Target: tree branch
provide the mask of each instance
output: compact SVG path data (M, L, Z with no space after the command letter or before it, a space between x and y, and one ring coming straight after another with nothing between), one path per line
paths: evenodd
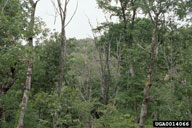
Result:
M137 42L137 46L141 49L150 54L151 54L149 51L144 48L139 44Z
M71 22L77 11L78 7L78 2L77 0L76 8L73 14L70 19L65 26L66 28L70 22Z
M148 11L149 7L148 9L149 5L149 3L148 5L146 0L144 0L144 4L146 5L147 9L147 13L148 13L150 18L153 23L154 23L154 19L153 19L151 14L149 10Z
M4 5L1 12L3 13L5 8L9 1L10 0L7 0Z

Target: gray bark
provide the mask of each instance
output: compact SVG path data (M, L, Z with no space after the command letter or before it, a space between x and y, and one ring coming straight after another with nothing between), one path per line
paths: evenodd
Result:
M60 75L58 83L58 87L57 89L58 95L60 98L61 92L61 90L64 77L65 74L64 73L65 64L66 62L65 63L66 59L66 33L65 28L66 22L65 24L66 20L67 6L67 5L69 1L66 0L65 3L64 8L62 8L62 5L60 0L57 0L58 5L59 9L59 12L61 20L61 27L62 25L61 30L61 64L60 71Z
M32 70L32 66L33 62L32 59L33 58L29 59L28 65L27 74L26 82L23 95L21 106L21 110L18 122L17 128L21 128L23 127L23 123L25 112L26 110L29 97L28 94L29 96L29 92L31 88L31 82Z
M60 97L61 93L61 92L63 81L65 75L64 71L65 73L64 69L65 71L66 55L66 33L65 29L66 25L66 17L67 9L67 5L70 0L65 0L64 7L62 7L62 5L61 0L57 0L58 8L58 10L54 4L56 11L57 9L60 17L61 23L61 33L60 37L61 41L60 43L61 47L60 46L61 52L61 59L60 72L58 84L57 91L58 97ZM58 114L57 111L53 117L53 127L56 127L56 123L58 119Z
M62 24L61 40L61 61L60 74L58 86L58 91L57 89L58 93L58 96L60 96L61 92L62 82L63 84L63 79L65 74L64 73L65 64L66 62L65 63L66 59L66 36L65 31L64 20Z
M104 96L104 92L105 80L104 66L102 59L103 61L103 57L101 52L98 47L99 58L100 60L99 59L101 71L101 96L103 100Z
M21 128L23 127L23 123L25 112L26 110L29 97L29 93L31 89L31 83L32 71L33 63L33 59L31 56L28 60L28 65L27 69L26 80L23 96L21 106L21 110L20 115L18 121L17 128ZM32 7L31 18L29 28L30 26L29 31L30 33L31 31L32 35L31 33L28 39L28 43L30 47L31 52L33 48L33 33L34 22L35 16L36 6L38 1L36 2L35 2L31 0L30 1L30 3Z

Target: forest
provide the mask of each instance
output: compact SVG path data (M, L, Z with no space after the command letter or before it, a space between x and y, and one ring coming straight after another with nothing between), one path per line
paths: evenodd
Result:
M38 4L42 0L0 0L0 128L153 128L153 121L192 121L192 0L96 0L98 8L107 16L105 22L100 23L94 28L88 17L89 27L92 32L92 37L83 39L69 38L66 35L66 28L70 23L78 10L78 4L70 20L66 20L68 13L68 6L72 0L53 0L52 3L60 23L61 27L59 32L48 29L49 28L42 19L36 16L36 11ZM116 23L111 19L116 18Z

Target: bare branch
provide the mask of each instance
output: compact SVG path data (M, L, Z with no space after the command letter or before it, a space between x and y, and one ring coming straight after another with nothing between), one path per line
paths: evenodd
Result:
M68 4L70 1L71 0L66 0L65 3L67 6Z
M62 20L63 18L63 10L61 6L62 5L60 0L57 0L58 5L59 9L59 14L61 18Z
M36 4L41 0L38 0L34 3Z
M73 14L70 19L65 26L66 28L70 22L71 22L77 11L78 7L78 2L77 0L76 8Z
M69 2L69 0L65 0L65 4L63 10L64 8L63 15L63 21L65 21L66 17L67 10L67 6Z
M79 89L80 95L85 102L87 102L87 101L80 90Z
M56 22L57 14L61 15L60 12L56 6L54 1L52 0L51 1L55 11L54 21L54 25Z
M95 41L96 41L97 37L93 31L94 28L93 25L92 25L90 20L88 16L87 15L88 22L92 31L92 34Z
M137 46L141 49L150 54L151 54L149 51L144 48L139 44L137 42Z
M147 9L147 13L149 14L150 18L154 24L154 19L152 17L151 13L148 9L148 8ZM146 6L146 7L149 7L149 3L148 5L146 0L144 0L144 2Z
M37 0L35 3L33 0L29 0L29 1L31 5L32 6L36 6L37 4L40 0Z

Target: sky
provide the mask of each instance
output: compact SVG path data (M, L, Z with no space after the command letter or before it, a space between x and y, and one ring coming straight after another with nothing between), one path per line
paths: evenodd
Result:
M81 39L89 37L92 35L90 26L88 21L88 17L90 19L91 23L94 27L97 26L98 21L100 23L105 21L105 16L101 9L98 9L96 2L96 0L74 0L70 0L69 7L68 5L67 21L70 19L73 14L73 13L75 10L77 2L78 1L78 8L76 13L73 19L70 23L66 28L66 34L67 38L71 38L75 37L77 39ZM46 24L47 28L51 29L52 30L54 29L59 32L61 31L60 23L60 19L58 15L57 18L55 25L54 23L55 15L54 8L51 2L51 0L40 0L37 7L36 16L40 17ZM55 1L56 4L56 0L52 0Z

